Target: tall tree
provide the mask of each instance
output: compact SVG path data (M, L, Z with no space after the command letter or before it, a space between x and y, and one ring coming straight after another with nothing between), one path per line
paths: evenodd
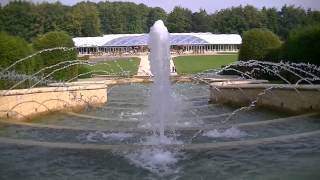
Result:
M101 25L100 23L99 14L96 5L93 3L87 2L82 2L73 6L71 15L73 24L73 35L76 36L96 36L100 35L100 29Z
M11 1L10 3L3 7L2 12L2 20L3 28L4 30L12 35L19 36L29 40L35 35L34 28L35 15L33 13L33 9L34 5L29 2L23 1Z
M281 25L279 28L279 32L276 33L280 34L278 35L284 39L287 39L289 34L289 31L295 28L303 26L307 22L306 13L304 9L297 7L299 8L297 8L293 6L283 6L280 12L279 13L280 15L279 20L279 24Z
M161 8L158 7L150 9L148 16L147 23L147 27L149 28L153 25L155 21L160 20L161 20L166 24L167 15L165 11Z
M256 8L250 5L248 5L243 8L243 16L245 20L246 24L247 24L249 29L258 28L264 27L263 26L263 17L261 12Z
M0 31L3 31L4 27L3 22L2 18L3 20L3 13L2 15L3 11L2 13L2 7L0 3Z
M263 7L261 11L263 19L262 21L263 21L264 26L273 32L276 33L279 31L279 23L278 18L279 20L277 9L273 8L267 8Z
M237 33L242 34L242 32L247 30L249 29L248 24L245 19L243 15L243 10L242 6L238 6L240 7L234 7L230 9L226 9L222 10L211 16L211 21L210 28L212 32L219 33Z
M192 24L192 14L191 10L185 8L179 7L175 7L172 12L168 15L167 22L168 28L170 32L190 32L192 27L191 22Z
M207 32L209 31L209 27L208 20L209 22L209 17L207 13L204 9L200 9L200 11L198 12L193 13L192 16L192 31L195 32Z
M71 8L67 6L65 6L58 2L54 3L48 3L44 2L34 7L35 11L36 18L34 24L34 29L36 32L36 34L43 34L52 31L61 31L61 30L70 32L70 24L72 24L70 17L70 14Z

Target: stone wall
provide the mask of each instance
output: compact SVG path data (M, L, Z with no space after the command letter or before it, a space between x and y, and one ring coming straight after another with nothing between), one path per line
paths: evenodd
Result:
M320 112L320 85L290 85L268 84L231 84L211 83L211 102L215 103L228 104L239 106L247 106L256 101L256 106L269 108L281 111L286 111L298 114L302 113L315 111Z
M107 102L107 87L103 84L98 85L77 86L63 87L56 87L34 88L30 89L10 90L6 90L0 91L0 118L16 119L20 120L25 119L47 113L52 112L58 111L77 110L83 108L87 106L99 106Z

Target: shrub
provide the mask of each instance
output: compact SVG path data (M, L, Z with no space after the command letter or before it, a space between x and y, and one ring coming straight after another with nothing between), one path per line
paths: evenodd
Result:
M242 43L239 54L239 60L253 60L251 59L257 60L261 60L265 57L268 52L269 49L273 48L277 48L281 46L281 42L280 40L275 34L268 30L262 29L252 29L250 30L245 32L243 35Z
M320 50L319 52L320 44L320 24L318 25L314 25L296 29L290 32L289 37L286 43L284 44L283 49L283 56L285 60L295 62L303 62L320 65Z
M8 67L20 59L25 57L31 54L32 50L29 44L23 39L22 38L9 35L7 33L1 32L0 33L0 72L2 72ZM23 78L25 74L30 74L32 71L32 65L34 60L35 59L31 58L17 64L11 68L3 74L0 74L0 89L7 89L14 85L16 83L21 80L22 76ZM29 81L25 81L27 82L18 87L19 88L23 88L28 85Z
M74 47L74 43L73 43L72 39L67 33L63 32L53 31L55 32L50 32L45 34L41 36L38 36L34 42L33 45L36 50L40 50L58 47L67 47L69 48ZM67 61L74 60L77 58L77 54L75 50L74 49L66 50L58 49L60 50L54 50L45 52L40 55L42 63L43 63L43 67L46 67L54 65L61 62ZM74 77L78 74L77 65L74 65L62 70L60 70L56 72L52 75L52 78L56 80L67 80ZM45 74L52 73L53 69L51 69L47 71L46 70ZM62 68L66 66L68 64L64 64L66 65L56 67L55 69Z
M32 50L28 43L26 41L19 37L11 36L4 32L0 32L0 69L4 69L12 64L18 60L27 56L31 54ZM28 70L30 65L30 61L25 61L24 63L20 63L15 66L11 69L9 70L15 71L21 73L28 73Z

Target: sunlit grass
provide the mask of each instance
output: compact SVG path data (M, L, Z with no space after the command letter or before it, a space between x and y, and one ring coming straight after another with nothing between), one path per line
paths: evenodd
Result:
M238 54L225 54L223 55L211 55L191 56L182 56L176 57L173 59L177 70L178 75L179 74L191 74L201 72L210 69L215 69L220 68L223 66L230 64L238 60Z

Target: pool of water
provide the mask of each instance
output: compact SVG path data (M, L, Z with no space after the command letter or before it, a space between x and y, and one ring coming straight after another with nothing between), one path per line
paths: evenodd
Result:
M24 124L0 124L0 138L7 138L19 141L0 143L0 179L238 179L320 179L320 137L319 133L311 133L320 130L320 118L316 115L292 117L288 114L258 109L237 113L230 118L231 113L237 108L215 104L209 104L209 89L206 85L187 83L178 83L173 85L176 118L168 122L166 134L168 139L166 145L156 147L157 139L153 135L148 121L151 117L148 112L150 88L148 84L135 84L114 86L108 90L108 102L105 106L98 108L90 108L78 113L58 113L35 119Z

